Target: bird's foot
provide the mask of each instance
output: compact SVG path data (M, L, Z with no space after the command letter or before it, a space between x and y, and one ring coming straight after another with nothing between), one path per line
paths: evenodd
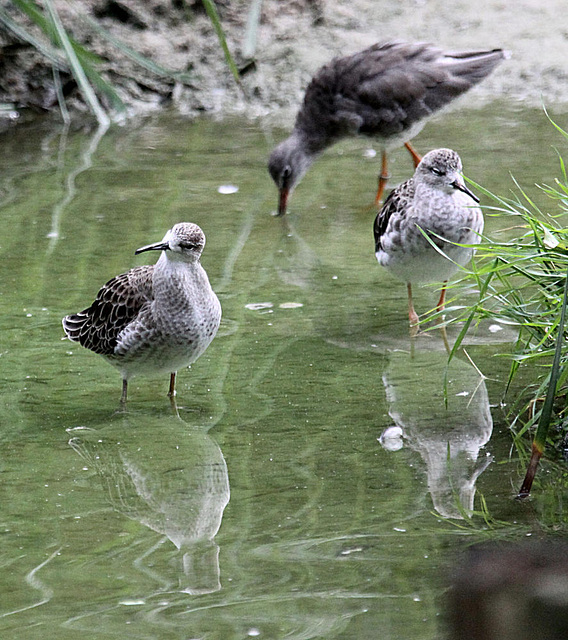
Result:
M127 412L127 404L121 400L118 407L115 412L116 415L120 415L128 413Z
M168 395L170 399L170 403L174 416L181 419L178 406L175 397L175 391L172 395L168 394Z

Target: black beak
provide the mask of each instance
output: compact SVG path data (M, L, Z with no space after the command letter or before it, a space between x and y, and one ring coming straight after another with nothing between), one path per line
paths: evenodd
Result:
M470 190L468 188L465 184L456 180L456 181L452 182L451 185L452 187L461 191L471 197L476 203L480 203L480 199Z
M140 248L135 251L135 256L143 252L150 251L162 251L169 250L169 244L165 242L161 241L160 242L144 246Z

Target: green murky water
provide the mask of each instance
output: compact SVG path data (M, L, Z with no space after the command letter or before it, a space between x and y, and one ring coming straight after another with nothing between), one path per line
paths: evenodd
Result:
M433 639L443 636L444 577L462 548L493 535L480 515L469 524L459 518L485 498L490 517L503 522L498 535L520 539L547 526L564 528L562 508L537 494L529 507L511 500L523 469L510 454L512 440L499 408L508 363L491 356L505 349L511 334L482 327L469 340L469 352L488 379L482 380L464 357L455 360L449 374L449 409L444 409L442 383L446 357L440 336L419 337L411 350L406 323L404 287L378 268L373 254L372 213L365 208L373 199L377 161L362 157L369 145L359 140L332 148L310 171L291 199L291 215L283 220L270 217L277 198L265 168L266 154L283 133L250 121L194 122L166 116L112 130L102 137L88 130L66 134L52 124L27 125L2 135L0 186L2 225L0 360L3 392L0 413L0 636L21 639L113 638L208 639ZM106 279L148 259L132 255L137 247L158 240L177 221L198 222L209 238L202 261L222 302L224 318L220 333L204 356L178 378L180 418L173 416L166 395L168 379L134 379L127 414L117 414L120 376L99 357L62 338L61 316L85 307ZM448 145L461 153L468 177L503 195L512 187L509 171L527 188L558 176L558 160L552 147L564 144L541 112L496 105L479 110L453 112L430 124L415 142L420 151ZM409 177L412 166L404 151L392 154L393 183ZM417 310L426 311L436 302L433 287L416 291ZM221 194L219 186L237 185L237 193Z

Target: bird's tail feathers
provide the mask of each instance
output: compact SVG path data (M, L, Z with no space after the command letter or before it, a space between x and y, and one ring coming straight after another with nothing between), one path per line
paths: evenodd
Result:
M477 83L489 75L498 64L511 57L510 52L500 49L492 49L494 50L482 51L450 52L445 52L443 63L451 67L453 73L468 79L471 83Z
M62 323L66 335L71 341L79 342L81 333L86 321L88 320L88 316L82 312L69 315L63 318Z

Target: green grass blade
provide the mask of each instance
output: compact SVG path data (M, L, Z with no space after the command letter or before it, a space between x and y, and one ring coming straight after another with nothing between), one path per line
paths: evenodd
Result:
M478 305L475 305L465 322L451 349L448 359L448 363L451 361L460 347L474 319L478 309ZM479 292L479 301L483 300L491 281L494 276L495 272L491 271L483 282L482 286Z
M546 116L550 122L557 130L559 132L566 138L568 138L568 132L566 131L562 128L554 121L553 121L548 112L546 108L543 105L543 109Z
M101 74L88 63L85 61L81 62L84 71L89 81L98 92L100 95L104 95L113 109L119 112L126 112L126 106L113 86L102 77Z
M449 381L448 376L450 363L461 346L464 339L478 311L477 304L471 311L468 316L453 345L449 353L447 364L444 371L443 386L444 401L447 408L448 390ZM491 272L483 283L479 293L479 300L483 300L495 272Z
M107 114L101 106L80 62L63 26L55 8L51 0L44 0L46 9L53 23L55 30L68 58L72 73L76 80L83 96L86 102L97 119L101 127L107 128L110 124L110 120Z
M566 309L568 298L568 271L565 278L563 298L557 335L553 363L550 373L547 391L544 404L542 408L535 436L533 442L531 459L524 479L518 494L521 498L527 497L530 493L540 458L544 452L552 415L553 407L559 380L561 373L561 362L562 348L564 341L564 333Z
M35 2L31 0L12 0L13 4L16 6L32 20L54 44L59 45L61 44L57 29L51 20L47 19ZM69 35L67 35L69 41L78 57L83 60L89 60L92 64L102 63L103 59L96 54L90 51L81 45Z
M28 0L12 0L12 3L30 18L34 23L40 27L43 32L51 38L51 40L55 41L56 31L53 24L48 21L40 10L36 3Z
M567 272L565 282L563 299L560 316L560 321L557 330L556 344L547 392L541 416L534 441L541 451L544 450L549 429L553 406L559 379L561 374L561 361L562 349L565 337L564 333L566 309L568 298L568 274Z
M65 101L59 71L56 66L53 66L52 69L55 90L62 118L65 125L67 126L70 124L71 120Z
M126 56L142 67L154 74L161 77L169 77L184 82L192 81L188 73L166 68L160 65L126 45L123 41L116 37L92 18L87 15L81 15L81 19L85 21L91 28L122 52Z
M220 44L223 50L228 66L238 85L241 86L239 71L230 52L215 4L212 0L202 0L203 5L216 32Z
M0 8L0 22L15 35L19 39L30 44L38 51L60 69L65 67L65 60L63 56L51 46L45 44L36 38L26 30L11 19L11 18L3 8Z
M26 40L61 69L69 67L77 82L87 103L99 121L105 122L105 114L101 106L95 107L85 93L85 85L81 83L77 74L82 70L83 74L99 93L107 98L113 109L124 112L125 106L113 86L103 78L93 65L104 62L102 58L81 45L66 32L56 12L56 20L53 16L54 7L51 0L45 3L48 17L44 15L36 3L31 0L12 0L14 5L34 22L55 46L62 48L66 56L38 41L20 27L7 23L3 10L0 10L0 20L6 24L20 37ZM95 94L91 89L91 95Z

